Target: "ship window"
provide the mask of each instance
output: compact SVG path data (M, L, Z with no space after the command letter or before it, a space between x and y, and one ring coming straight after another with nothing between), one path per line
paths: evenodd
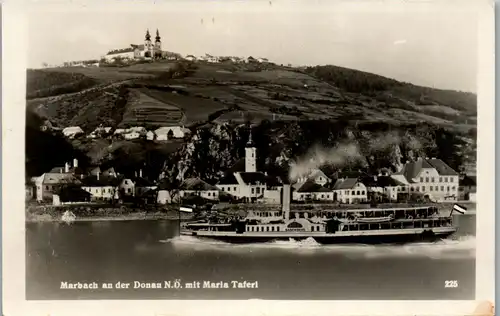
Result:
M269 227L266 227L266 231L269 231Z
M271 228L271 232L272 230L274 233L275 227L273 225Z
M276 226L276 230L279 231L280 231L279 225L277 228Z
M314 232L315 227L313 226L311 226L311 231Z

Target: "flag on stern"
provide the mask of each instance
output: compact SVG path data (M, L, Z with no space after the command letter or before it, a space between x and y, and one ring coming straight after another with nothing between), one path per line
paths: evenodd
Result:
M453 209L455 211L460 212L458 213L465 214L467 209L467 208L458 204L454 204Z
M181 206L179 210L181 211L179 212L185 212L189 213L193 212L193 209L188 207L185 207Z

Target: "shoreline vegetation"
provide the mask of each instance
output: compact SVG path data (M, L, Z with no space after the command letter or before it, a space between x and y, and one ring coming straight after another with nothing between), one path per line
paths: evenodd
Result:
M172 205L153 207L135 207L119 205L64 205L60 206L46 205L26 205L25 219L26 223L40 222L60 222L63 214L67 211L71 211L76 217L75 222L114 221L162 220L178 220L180 215L181 221L187 221L194 220L199 211L191 213L178 212L178 205ZM392 204L380 204L374 207L367 204L349 205L321 204L291 204L291 211L298 210L309 210L313 212L320 209L338 211L351 209L380 208L397 208L423 206L425 204L410 204L394 203ZM229 216L244 213L250 209L255 209L259 208L271 210L281 210L281 205L238 204L234 205L227 205L222 208L217 208L217 211ZM477 203L468 201L459 201L434 204L444 213L450 211L454 203L464 205L469 210L475 212Z

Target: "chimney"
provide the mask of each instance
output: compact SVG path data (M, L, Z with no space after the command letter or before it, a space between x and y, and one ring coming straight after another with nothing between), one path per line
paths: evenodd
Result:
M78 161L75 157L73 160L73 166L74 168L78 167Z
M137 176L137 172L136 170L134 175L135 175L136 178Z
M282 195L283 193L282 200L282 210L284 217L285 220L289 220L290 210L290 185L288 184L284 184L283 186Z
M139 172L139 177L143 178L142 177L142 169L140 169Z
M65 165L65 173L68 173L69 171L69 163L66 162Z
M97 180L99 180L100 176L100 172L98 170L96 177L97 175Z
M376 182L378 178L379 177L375 176L373 177L375 182Z

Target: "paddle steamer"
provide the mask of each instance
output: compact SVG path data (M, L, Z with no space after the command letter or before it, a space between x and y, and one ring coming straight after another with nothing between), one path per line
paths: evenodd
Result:
M300 240L312 238L320 244L341 243L378 244L383 243L401 243L421 241L437 241L448 237L458 230L453 224L453 211L464 213L465 208L456 204L449 214L441 215L437 207L429 206L398 208L380 208L348 210L290 211L290 185L284 185L282 211L250 211L246 217L225 223L205 221L207 222L186 224L181 230L181 235L186 235L220 240L233 243L245 243L266 242L276 240Z

